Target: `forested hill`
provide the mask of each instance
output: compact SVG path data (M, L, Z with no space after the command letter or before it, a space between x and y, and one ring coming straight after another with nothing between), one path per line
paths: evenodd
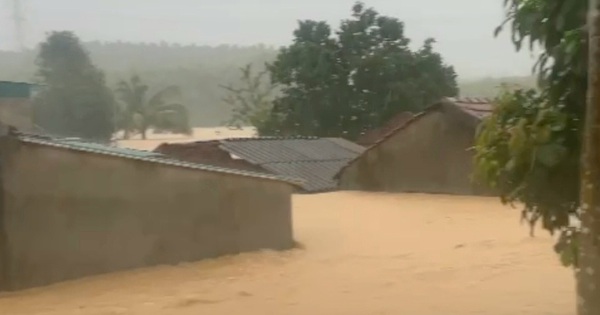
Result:
M190 110L191 123L196 126L212 126L219 125L229 117L230 109L222 102L223 92L220 85L236 82L240 76L239 68L250 62L258 66L274 59L278 48L261 45L243 47L226 45L213 47L189 45L177 45L161 43L143 44L120 42L108 43L90 42L85 44L95 64L105 71L110 86L115 87L117 80L126 79L133 73L138 73L150 87L158 88L173 84L180 86L184 94L186 104ZM0 51L0 80L17 80L32 81L36 70L34 62L36 51L29 51L20 53ZM495 95L497 86L502 82L517 83L534 82L528 78L509 78L505 79L488 79L461 83L461 96L489 97Z

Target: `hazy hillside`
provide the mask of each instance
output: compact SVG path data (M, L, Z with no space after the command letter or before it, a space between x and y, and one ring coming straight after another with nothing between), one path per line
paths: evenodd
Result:
M486 97L491 98L497 95L500 90L500 88L503 84L507 84L513 86L515 85L524 88L535 88L536 84L536 76L526 76L524 77L489 78L485 78L477 80L463 81L459 81L460 91L460 95L463 97Z
M219 46L215 47L203 46L168 45L163 43L138 44L121 42L107 43L91 42L85 44L96 64L105 71L110 86L114 87L118 80L126 78L135 72L140 75L151 87L156 88L171 84L179 85L183 90L186 104L190 110L192 123L196 126L217 126L228 118L230 110L222 101L223 91L219 86L237 81L239 75L238 68L248 63L253 63L258 66L274 59L277 53L276 48L259 45L243 47L235 46ZM36 52L32 51L21 53L0 51L0 80L16 80L33 81L36 68L34 64ZM533 77L516 77L514 78L490 78L474 81L460 82L461 96L484 97L492 97L496 94L501 83L519 84L531 88L534 84Z
M229 109L221 101L223 92L219 85L236 82L239 76L238 68L248 63L260 65L275 58L277 52L275 48L259 45L246 47L228 46L209 47L205 46L186 46L158 44L105 43L94 42L85 44L95 64L105 71L110 86L114 87L117 81L127 77L136 72L152 87L157 88L171 84L179 85L183 90L186 104L190 109L192 123L197 126L217 126L229 116ZM36 52L32 51L21 53L0 51L0 80L19 80L30 81L34 79L36 69L34 63Z

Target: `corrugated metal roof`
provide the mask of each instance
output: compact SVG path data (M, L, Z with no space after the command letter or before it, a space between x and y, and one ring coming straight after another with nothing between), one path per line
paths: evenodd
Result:
M112 153L118 153L123 155L127 155L141 157L159 157L163 155L155 152L139 150L104 145L97 143L90 142L86 142L78 138L62 138L60 139L54 139L54 141L67 145L74 146L81 148L89 149L90 151Z
M344 165L364 151L364 148L349 141L339 138L325 138L297 137L295 138L259 138L229 139L221 140L221 148L234 155L261 167L276 174L305 179L303 187L306 191L312 192L331 190L338 186L334 176Z
M286 182L291 184L301 186L304 180L287 176L273 175L255 172L232 169L215 166L185 162L171 159L159 153L137 150L121 148L94 143L86 142L80 139L68 138L57 138L46 136L19 133L15 136L22 142L78 151L105 155L142 161L197 170L250 177Z
M22 82L0 81L0 98L29 98L31 95L32 84Z

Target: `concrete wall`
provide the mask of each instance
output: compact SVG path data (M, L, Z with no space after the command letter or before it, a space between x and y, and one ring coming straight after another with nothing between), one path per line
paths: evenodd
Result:
M0 122L7 125L13 126L22 131L29 131L33 130L32 109L31 99L27 98L8 98L0 97Z
M445 109L441 108L427 113L384 142L368 151L343 171L340 177L340 188L347 190L402 192L442 193L451 194L482 194L483 190L473 185L471 180L473 152L467 150L473 146L475 131L473 127L456 120L454 115L449 113Z
M285 249L292 246L291 197L292 186L286 183L249 177L193 170L172 166L24 143L6 137L0 145L2 178L0 239L4 240L0 254L0 289L7 290L21 289L89 275L137 267L182 262L264 248Z

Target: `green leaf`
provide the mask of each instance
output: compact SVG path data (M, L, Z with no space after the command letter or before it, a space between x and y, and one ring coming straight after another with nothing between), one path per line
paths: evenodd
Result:
M551 168L555 166L561 162L567 154L567 149L561 145L552 143L553 144L549 144L543 145L538 147L536 151L536 158L540 163L549 168Z

